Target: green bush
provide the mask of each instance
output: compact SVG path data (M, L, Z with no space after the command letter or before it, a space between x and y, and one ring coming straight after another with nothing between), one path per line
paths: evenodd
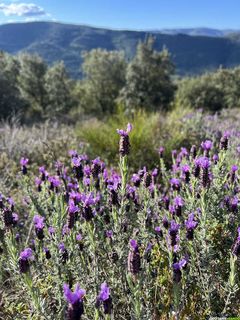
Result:
M167 114L157 113L148 113L142 110L135 113L130 120L133 125L134 129L131 135L132 147L130 158L130 162L132 169L137 170L147 163L149 168L159 165L159 159L158 150L161 145L165 147L164 157L167 165L171 163L171 150L175 149L179 150L182 147L190 148L192 144L198 144L205 135L201 129L203 122L203 114L199 113L193 118L191 114L191 109L184 110L176 109ZM87 144L87 153L93 158L101 154L102 159L107 163L112 165L117 166L118 162L117 152L118 148L118 137L115 128L124 128L129 121L129 116L127 116L120 110L117 114L109 118L105 122L95 119L89 120L76 126L76 135Z
M224 108L235 108L240 106L240 95L239 91L240 73L240 68L236 68L232 69L219 69L218 71L204 74L204 75L192 78L186 78L182 80L178 83L178 90L176 96L175 103L183 108L187 108L191 107L195 109L202 108L214 112L218 111Z
M76 135L88 144L87 152L92 158L96 157L100 154L104 160L112 165L117 166L118 162L118 142L119 138L115 128L124 128L129 121L129 118L122 112L117 112L119 113L109 118L104 122L99 120L93 119L86 121L83 125L81 124L76 127ZM131 118L131 123L133 124L134 130L131 136L132 146L130 161L132 167L137 168L142 167L147 162L150 168L158 163L158 154L156 148L160 130L161 118L160 114L149 114L144 111L139 111Z

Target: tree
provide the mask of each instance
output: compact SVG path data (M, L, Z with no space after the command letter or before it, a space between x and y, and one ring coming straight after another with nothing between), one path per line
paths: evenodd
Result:
M37 55L33 55L26 53L24 53L19 56L19 60L21 68L21 71L18 78L19 87L22 97L27 100L31 108L29 112L36 116L43 116L45 109L47 97L46 96L46 91L44 85L45 75L47 70L47 66L43 59Z
M204 74L200 76L187 78L184 79L179 82L178 89L176 96L176 103L183 108L188 107L196 109L201 108L214 112L218 111L224 108L234 108L240 106L240 93L239 89L240 83L240 67L230 69L225 69L221 68L214 72Z
M73 97L72 93L74 85L74 81L70 79L67 72L63 62L60 62L55 64L50 68L47 71L45 75L45 88L47 96L46 111L46 117L55 117L63 116L67 113L76 105L76 101Z
M94 49L83 54L84 61L82 67L84 78L80 87L82 95L81 102L81 106L87 111L94 112L100 114L113 113L115 109L115 101L125 83L126 63L123 52L113 51L109 51L101 49Z
M25 101L21 97L20 92L18 88L17 78L19 73L19 65L17 59L4 52L0 52L0 118L4 119L16 113L22 113L25 109L27 105Z
M136 54L132 61L128 65L126 77L126 84L120 94L119 101L123 102L128 109L133 108L144 108L152 110L167 109L174 96L175 89L176 89L171 77L174 72L174 67L172 61L171 63L169 52L164 48L162 52L158 52L153 49L154 39L150 36L145 42L141 42L138 44Z

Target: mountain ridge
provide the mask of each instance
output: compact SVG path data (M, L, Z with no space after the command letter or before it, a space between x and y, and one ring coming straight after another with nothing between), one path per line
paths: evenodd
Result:
M155 38L155 48L160 51L163 47L167 47L171 54L179 75L185 75L198 74L208 70L214 70L220 66L227 67L231 67L240 64L240 43L237 38L233 38L226 36L191 35L182 33L170 34L163 33L158 30L147 31L121 30L94 27L86 25L70 24L55 22L28 22L24 23L12 23L0 25L0 50L6 51L12 54L17 54L24 51L38 54L50 64L62 59L72 75L77 78L81 77L80 67L82 62L81 53L96 48L101 48L109 50L124 50L127 58L131 59L135 53L136 47L139 41L143 41L148 35L153 34ZM189 28L186 32L193 29Z

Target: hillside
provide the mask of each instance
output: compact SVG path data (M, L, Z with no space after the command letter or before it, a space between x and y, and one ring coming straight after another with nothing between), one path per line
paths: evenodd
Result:
M13 54L16 54L22 51L27 51L33 53L37 53L45 59L50 64L58 60L63 60L74 77L80 77L81 52L95 48L104 48L110 50L124 50L128 58L131 58L134 53L139 40L144 40L149 32L140 31L112 30L79 25L72 25L50 22L31 22L27 23L6 24L0 26L0 49ZM206 70L212 70L217 68L221 65L224 67L231 67L240 64L240 43L234 38L206 36L192 36L184 34L164 34L155 31L156 42L155 46L159 51L165 46L168 48L177 67L177 73L181 75L201 73Z
M210 28L201 27L203 28L186 28L166 29L162 29L153 31L153 32L157 32L165 34L173 35L180 34L184 34L192 36L200 36L219 37L223 37L236 32L240 32L238 30L230 29L224 29L222 30Z

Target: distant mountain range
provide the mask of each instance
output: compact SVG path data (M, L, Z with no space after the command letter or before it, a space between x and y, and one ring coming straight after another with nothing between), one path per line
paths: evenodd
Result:
M221 30L217 29L207 28L201 27L203 28L184 28L168 29L152 30L152 32L167 34L172 35L183 34L191 36L200 36L219 37L223 37L236 33L240 32L240 30L232 29L225 29Z
M231 67L240 64L240 34L235 30L217 30L205 28L187 29L172 29L144 31L113 30L82 25L74 25L51 22L30 22L26 23L15 23L0 25L0 50L6 51L12 54L16 54L23 51L40 54L49 64L62 59L72 75L77 78L81 77L80 67L82 62L81 53L96 48L104 48L108 50L124 50L128 59L134 55L138 42L145 39L150 34L154 34L156 39L155 48L159 50L166 46L172 54L172 58L176 66L176 70L179 75L187 75L198 74L208 70L214 70L220 66L227 67Z

